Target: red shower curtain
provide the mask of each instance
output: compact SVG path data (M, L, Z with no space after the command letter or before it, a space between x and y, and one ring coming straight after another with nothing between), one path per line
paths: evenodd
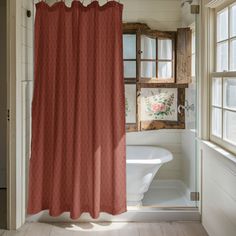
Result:
M50 215L57 216L63 212L70 212L70 217L74 219L79 217L84 212L88 212L96 219L101 211L113 214L118 214L126 211L126 181L125 136L125 109L123 71L122 52L122 5L114 1L110 1L101 7L96 0L85 7L78 1L73 1L71 7L67 7L63 2L58 2L49 7L45 2L41 1L36 6L37 10L35 22L35 79L32 109L32 147L30 163L28 213L32 215L48 208Z

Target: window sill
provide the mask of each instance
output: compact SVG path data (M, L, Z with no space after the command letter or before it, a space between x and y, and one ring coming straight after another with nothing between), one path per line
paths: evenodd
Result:
M208 141L201 140L201 143L209 148L213 150L225 158L236 164L236 155L235 155L231 153L225 149L212 142Z

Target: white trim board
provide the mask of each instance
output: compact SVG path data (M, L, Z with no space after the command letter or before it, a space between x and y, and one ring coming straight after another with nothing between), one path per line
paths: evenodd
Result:
M99 218L95 220L95 219L91 218L88 213L83 213L79 219L75 220L70 219L69 213L64 213L57 217L49 216L48 211L43 211L35 215L29 216L26 218L26 222L84 222L140 222L149 222L172 221L200 221L200 214L197 208L188 208L190 209L180 208L173 209L163 208L158 209L152 208L148 208L146 209L132 210L130 209L125 213L115 216L110 215L106 213L101 213Z
M13 230L22 226L25 222L24 196L25 192L24 179L24 173L25 163L21 153L21 89L20 85L21 73L21 49L20 45L21 41L21 5L22 1L12 0L7 2L7 109L9 109L9 115L10 117L7 126L7 181L7 229Z
M216 153L222 156L227 160L235 164L236 164L236 155L235 155L231 153L225 149L214 143L210 141L203 141L205 140L201 141L201 148L207 147L212 150Z

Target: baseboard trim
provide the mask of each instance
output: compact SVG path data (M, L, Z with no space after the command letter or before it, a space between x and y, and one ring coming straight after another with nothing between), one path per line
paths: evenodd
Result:
M196 221L200 222L200 214L197 208L172 209L159 209L155 209L129 210L127 212L120 215L114 216L105 213L101 213L99 218L95 220L95 219L91 218L88 213L83 213L81 217L77 220L73 220L69 218L69 213L64 213L58 217L53 217L49 216L48 211L44 211L39 213L35 215L27 216L26 221L29 222L45 222L43 223L50 222L68 222L72 223L79 222L152 222L175 221Z

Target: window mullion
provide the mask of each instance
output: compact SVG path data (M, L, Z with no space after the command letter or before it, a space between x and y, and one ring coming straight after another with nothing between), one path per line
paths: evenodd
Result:
M222 76L221 78L221 95L222 93L221 102L221 117L222 115L221 123L222 121L221 126L222 124L221 133L221 137L223 140L224 134L224 80Z
M213 72L211 73L212 77L236 77L236 72L232 71L228 71L230 72Z
M230 37L230 13L231 15L230 7L228 7L228 71L230 71L230 62L231 64L230 55L230 46L231 42Z

